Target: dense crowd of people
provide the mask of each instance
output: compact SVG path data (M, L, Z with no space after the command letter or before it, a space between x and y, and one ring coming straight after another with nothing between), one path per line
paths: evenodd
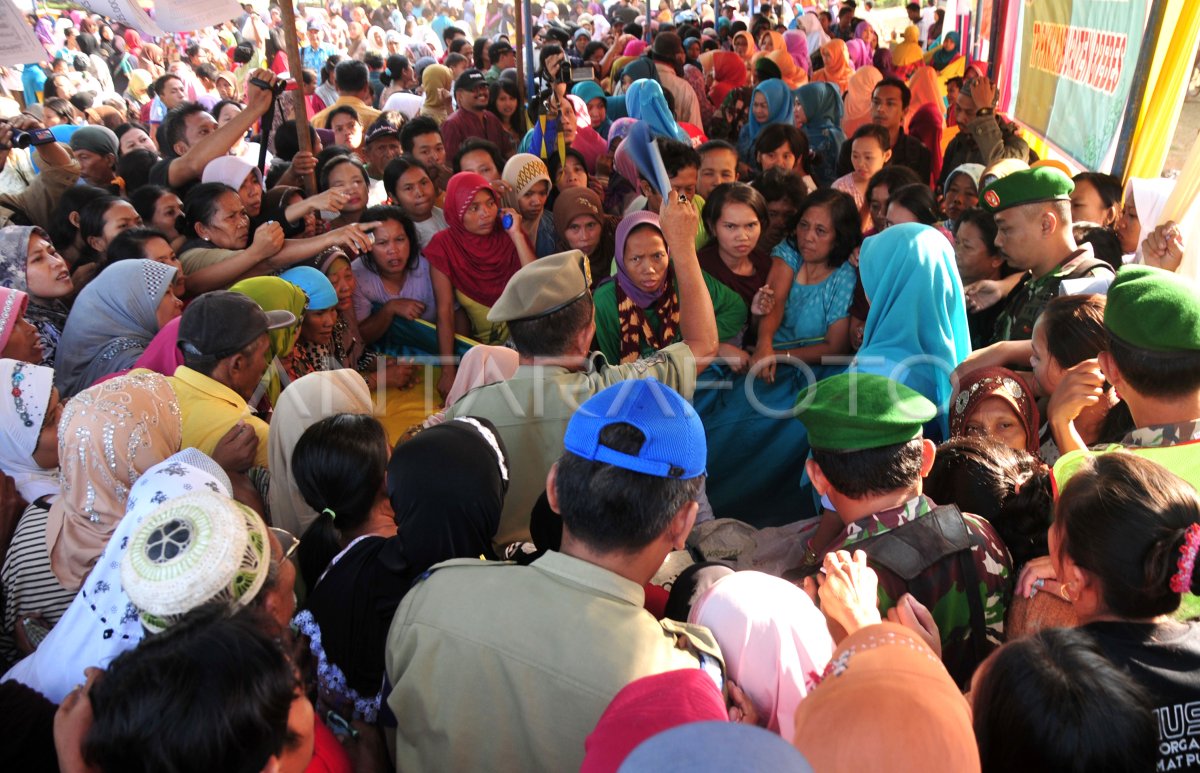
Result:
M296 9L295 52L280 7L252 5L223 25L156 40L81 10L28 15L47 60L0 71L0 692L13 770L120 771L1199 770L1200 576L1200 294L1179 270L1196 246L1180 224L1163 221L1173 179L1121 179L1036 156L1018 124L1001 113L997 77L937 7L840 4L533 2L532 58L523 64L513 2L328 2Z

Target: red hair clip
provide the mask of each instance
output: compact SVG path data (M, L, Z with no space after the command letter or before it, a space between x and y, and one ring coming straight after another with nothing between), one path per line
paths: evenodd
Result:
M1170 581L1170 587L1172 591L1181 594L1189 591L1191 587L1195 562L1200 548L1200 523L1194 523L1187 529L1177 564L1177 571Z

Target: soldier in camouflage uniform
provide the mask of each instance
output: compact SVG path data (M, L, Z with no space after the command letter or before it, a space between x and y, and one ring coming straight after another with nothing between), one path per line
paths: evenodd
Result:
M936 415L935 405L913 390L881 376L850 373L823 380L799 394L796 417L806 425L814 454L807 468L817 492L828 498L844 527L824 552L864 550L879 579L879 610L884 615L907 592L929 609L940 631L945 666L963 687L979 663L1002 642L1005 615L1011 592L1011 559L1005 546L986 519L936 504L922 494L922 479L934 462L934 444L922 437L922 425Z

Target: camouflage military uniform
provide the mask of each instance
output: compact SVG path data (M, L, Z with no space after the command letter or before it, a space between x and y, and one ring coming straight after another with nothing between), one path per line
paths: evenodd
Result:
M979 661L971 636L970 602L967 596L961 564L951 555L930 566L920 579L933 588L932 595L913 587L913 595L930 610L941 634L944 664L960 685L968 681ZM964 513L963 518L966 524L971 545L971 554L980 582L979 588L987 640L982 650L986 654L1002 643L1005 615L1011 592L1011 559L1006 548L990 524L984 518ZM930 514L937 505L927 497L919 496L899 507L861 518L846 526L828 549L853 551L860 543ZM879 577L878 599L880 612L884 615L909 588L902 579L887 569L872 563Z
M1114 272L1106 265L1095 265L1089 269L1082 266L1085 261L1095 261L1094 257L1090 250L1076 250L1066 261L1038 280L1028 276L1014 291L1008 299L1003 311L997 317L991 343L1012 340L1028 340L1032 338L1032 329L1037 318L1050 300L1059 294L1062 281L1068 278L1097 277L1106 276L1111 279Z

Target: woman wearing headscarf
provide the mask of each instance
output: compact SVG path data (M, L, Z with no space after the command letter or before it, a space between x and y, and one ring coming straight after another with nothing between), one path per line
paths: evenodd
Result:
M747 121L753 89L748 83L749 74L745 64L738 55L728 52L718 51L713 54L713 63L714 81L710 91L710 99L716 108L708 128L709 138L720 139L735 143L741 130Z
M916 25L910 25L904 29L901 41L892 44L891 48L893 63L896 69L906 77L911 73L912 69L923 61L923 52L919 44L920 31Z
M59 449L63 494L51 505L47 525L46 543L53 571L64 588L77 591L124 514L130 486L145 470L180 450L182 431L180 408L169 383L161 374L141 372L114 379L82 391L67 404L60 423Z
M57 382L65 397L70 398L106 375L130 369L162 326L182 313L182 304L171 288L177 269L155 261L142 259L120 261L108 267L83 289L76 300L60 340L55 365Z
M851 78L845 98L844 116L841 125L843 131L848 138L861 126L872 121L872 99L874 88L884 77L878 69L871 64L858 69Z
M745 85L748 77L748 72L744 62L741 58L731 52L719 51L712 53L711 59L713 78L713 82L708 94L709 98L714 106L721 107L731 90L739 88Z
M607 96L599 84L594 81L583 81L572 86L571 94L582 99L587 108L587 112L592 116L591 127L599 135L607 141L608 131L613 121L620 116L613 115L610 107L617 98ZM605 119L597 125L592 110L595 100L600 100L603 104Z
M956 31L950 31L945 36L941 45L926 55L926 60L939 72L946 68L955 58L962 56L960 49L960 34Z
M947 175L943 190L942 209L947 218L943 224L952 234L957 228L957 222L962 213L977 206L981 188L980 181L984 168L981 164L962 164Z
M1126 255L1133 256L1133 262L1141 263L1141 244L1149 233L1157 226L1176 183L1174 179L1160 178L1130 178L1126 186L1122 209L1115 228L1123 251Z
M440 126L454 109L451 99L452 82L453 78L450 69L441 64L432 64L427 66L422 74L422 89L425 99L424 103L419 111L419 115L433 118Z
M944 111L941 106L933 103L925 103L912 116L908 122L908 133L919 140L925 147L929 148L931 157L931 177L935 183L940 177L943 163L942 136L944 128Z
M643 211L627 215L616 230L615 260L617 271L615 279L600 286L594 296L596 333L595 344L611 363L627 363L636 361L680 340L678 288L657 213ZM736 293L705 273L704 280L712 298L719 341L734 339L745 327L747 311L746 305Z
M518 269L537 258L522 228L522 216L514 210L501 208L500 196L481 175L470 173L459 173L450 178L446 193L445 216L448 228L436 233L424 250L424 256L430 263L437 310L437 330L439 353L449 362L454 353L455 317L456 302L463 307L469 320L471 336L482 343L495 344L507 340L507 326L487 321L488 312ZM453 383L454 370L444 366L438 392L445 394ZM502 214L512 215L512 225L506 230L502 223Z
M311 523L301 542L302 568L311 555L311 544L335 553L317 578L305 577L310 589L304 608L293 620L318 661L318 710L335 712L348 721L374 722L384 698L385 643L395 610L413 583L433 565L450 559L489 556L509 482L509 462L498 433L488 420L465 417L427 428L395 449L389 461L383 426L370 417L337 415L308 428L297 444L292 458L297 485L309 507L321 514Z
M811 76L812 68L806 33L799 30L789 30L783 34L785 48L797 66L805 72L806 76Z
M820 51L830 41L830 37L824 30L816 9L810 9L797 18L798 29L805 33L810 57Z
M884 78L894 78L899 77L895 69L892 53L890 49L885 47L880 47L875 51L872 61L873 65L882 73Z
M554 205L553 216L558 241L557 250L579 249L588 258L593 289L610 276L615 252L615 232L620 219L605 212L598 194L589 188L573 187L561 191Z
M778 77L784 81L790 89L794 89L808 82L808 77L805 71L795 65L791 55L785 50L775 50L761 57L758 61L771 61L775 66L779 73Z
M67 307L64 300L74 289L67 262L58 254L47 232L38 227L6 226L0 230L0 286L24 292L29 298L24 317L37 328L43 351L43 365L54 366L59 341L67 320Z
M29 299L25 292L0 286L0 357L36 364L40 364L43 358L41 341L37 329L24 316L28 307Z
M259 217L262 211L264 198L264 182L262 172L255 164L238 156L226 155L212 160L205 167L202 174L201 183L222 183L237 191L240 200L252 222Z
M966 374L961 381L950 406L949 428L952 437L988 436L1018 451L1026 451L1037 458L1040 446L1039 436L1040 426L1039 413L1034 395L1026 381L1019 375L1005 368L983 368Z
M569 147L582 155L589 174L595 174L597 160L608 152L608 142L592 126L592 119L586 103L578 95L566 94L565 103L571 108L562 112L563 120L568 120L573 116L575 124L575 133L565 138Z
M233 490L227 476L217 463L194 448L187 448L151 467L131 487L124 515L92 571L61 617L38 648L4 675L3 681L16 680L36 690L54 702L62 702L79 684L80 675L89 667L104 668L119 654L135 648L145 635L140 616L127 614L131 603L122 583L120 567L129 539L146 517L167 500L193 492L208 490L229 496Z
M846 43L848 54L853 67L857 70L872 64L872 53L868 44L864 41L858 38L854 38Z
M740 161L753 166L755 162L754 146L764 126L775 123L793 124L794 101L791 90L781 79L769 79L761 83L754 89L748 121L739 134L737 145Z
M276 403L281 392L291 381L284 363L291 355L300 332L300 322L307 306L307 297L299 287L281 278L272 276L246 279L231 286L229 290L245 295L255 301L264 311L285 310L293 314L297 321L293 326L268 331L269 343L267 354L269 364L256 391L248 403L253 408L259 407L268 409Z
M304 431L322 419L339 414L372 415L374 408L370 391L362 377L348 369L312 373L298 379L282 393L273 415L273 430L268 437L269 466L272 471L268 499L271 523L295 535L302 535L318 514L307 503L297 487L292 466L293 452Z
M633 119L646 121L653 135L675 139L686 142L690 140L679 124L669 108L661 86L657 81L644 79L633 82L626 93L626 104L629 115Z
M743 62L748 66L758 51L757 47L750 32L743 30L733 34L733 52L742 58Z
M938 407L939 415L925 427L925 436L938 442L949 437L947 418L952 389L948 374L970 354L970 337L961 282L951 244L932 227L911 222L890 227L863 242L859 262L860 280L871 305L858 357L859 369L892 378L921 393Z
M329 279L319 270L310 266L296 266L282 273L279 277L297 286L304 292L307 302L301 322L300 331L291 355L286 360L285 366L289 377L292 381L310 373L342 369L343 365L333 354L332 345L333 330L337 319L338 294Z
M846 138L841 128L844 106L840 91L835 85L827 83L812 83L802 86L794 92L796 107L795 121L808 137L810 148L817 158L813 176L821 187L827 187L837 178L836 164L839 151Z
M794 736L797 709L816 684L832 655L833 642L824 616L804 591L791 582L759 572L745 571L731 574L716 581L693 606L688 621L709 627L720 646L729 678L741 688L766 720L765 728L791 742Z
M839 96L847 90L850 77L854 71L854 66L850 59L846 43L838 39L833 39L820 50L823 67L812 74L811 81L816 82L826 82L836 85L839 90Z
M879 766L885 756L887 770L899 773L917 773L935 768L968 773L980 771L979 754L975 739L969 705L936 654L914 631L897 623L885 622L863 627L844 639L833 653L831 671L801 704L796 714L794 744L818 771L864 770ZM871 737L847 744L844 731L862 712L869 705L873 720Z

